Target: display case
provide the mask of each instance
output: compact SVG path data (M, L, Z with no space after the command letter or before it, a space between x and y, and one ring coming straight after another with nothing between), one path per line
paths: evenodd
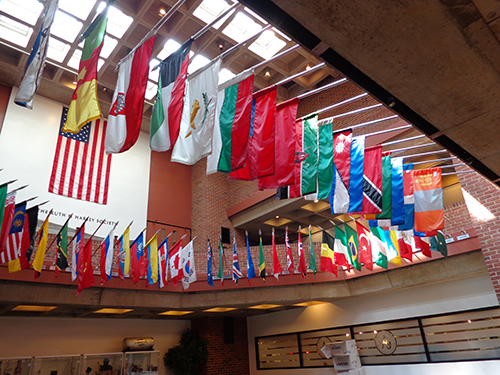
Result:
M32 363L33 357L29 357L27 358L3 358L5 359L0 358L0 374L5 375L29 375L31 370Z
M38 357L34 357L31 375L77 375L81 373L79 371L81 355L76 355L69 356L56 356Z
M81 365L79 375L121 375L122 373L123 353L108 353L90 354L86 354L82 355L81 360Z
M158 371L160 356L160 351L149 351L145 352L124 352L124 371L123 375L158 375Z

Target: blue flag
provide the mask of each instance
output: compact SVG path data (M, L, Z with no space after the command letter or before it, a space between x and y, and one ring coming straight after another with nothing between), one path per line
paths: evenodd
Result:
M404 200L403 177L403 158L400 157L391 159L392 173L392 209L391 226L400 225L405 223L405 204Z
M362 211L363 193L364 158L365 136L358 136L352 138L351 146L350 167L349 196L349 204L348 213L357 213Z
M403 164L403 174L404 196L404 209L405 215L404 224L399 225L398 228L399 231L414 230L414 206L413 183L413 175L411 171L414 169L413 162L408 164Z
M214 287L213 279L212 266L212 250L209 238L207 235L208 245L208 250L207 269L207 282L210 286Z
M256 276L253 261L251 255L249 244L248 235L248 233L246 233L246 237L247 257L247 277L250 285L250 280Z

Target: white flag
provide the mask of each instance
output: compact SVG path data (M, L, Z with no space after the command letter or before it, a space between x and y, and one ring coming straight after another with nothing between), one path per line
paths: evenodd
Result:
M19 89L15 99L16 104L32 109L34 98L40 82L47 52L51 26L53 22L54 16L58 6L58 0L49 0L46 2L42 25L34 45L27 63L23 77L20 84Z
M218 84L218 76L221 62L219 58L199 72L188 76L186 83L186 92L179 134L177 141L173 149L171 157L171 161L189 165L192 165L204 157L210 154L212 150L212 139L214 127L217 102Z
M184 277L182 280L184 290L189 289L190 283L195 282L197 279L194 260L194 256L193 241L191 241L182 249L181 256L181 261Z

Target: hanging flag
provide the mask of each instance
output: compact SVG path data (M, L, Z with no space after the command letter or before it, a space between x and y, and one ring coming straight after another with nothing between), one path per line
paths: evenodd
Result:
M333 175L330 196L330 204L332 214L339 213L349 213L349 189L350 167L352 134L352 130L346 131L338 132L333 135Z
M303 245L301 239L301 228L299 225L298 232L298 249L299 265L298 269L301 274L303 279L307 274L307 270L305 262L305 258L303 249Z
M334 247L335 242L335 238L325 231L323 232L321 248L320 271L329 272L335 274L338 278L338 271L337 266L335 262Z
M3 226L3 222L5 209L6 204L7 190L8 185L6 184L2 184L4 185L0 185L0 233Z
M170 271L172 283L174 287L177 286L178 282L182 280L184 276L181 260L181 253L182 247L181 249L182 240L179 240L172 248L170 251Z
M136 284L142 276L144 276L145 269L144 262L144 253L143 232L141 232L133 242L130 246L130 254L132 270L132 275L134 284Z
M93 276L92 253L92 239L90 238L86 243L84 247L81 261L78 264L79 267L78 272L78 285L77 296L84 289L95 285L94 274Z
M271 189L288 186L293 184L294 180L295 140L296 135L295 128L295 122L299 100L298 97L276 105L275 125L274 152L274 174L259 179L258 190Z
M401 266L401 259L399 250L398 241L395 231L385 230L384 229L384 233L387 246L387 257L388 261L394 264Z
M362 210L363 214L377 214L382 213L382 147L379 145L371 147L365 149L363 177L363 197Z
M7 262L9 257L6 252L7 240L11 227L14 216L15 209L15 205L16 191L8 193L6 197L4 209L4 213L2 223L2 227L0 231L0 259L1 263Z
M68 239L67 235L69 222L70 218L68 218L63 226L57 235L56 239L57 259L56 257L55 277L57 277L60 271L62 271L69 267L68 258L67 245L68 247Z
M279 282L279 275L282 271L283 272L277 253L275 242L275 233L274 228L273 226L272 233L272 244L273 264L273 275Z
M72 262L71 266L72 276L72 282L76 279L79 269L78 265L78 261L79 257L83 255L84 240L85 234L85 221L77 232L75 238L73 242L72 253Z
M416 251L414 252L420 252L424 255L428 257L432 257L432 255L430 247L430 239L427 237L423 237L417 236L414 232L414 238Z
M430 237L430 248L432 251L436 251L440 252L443 256L447 257L448 255L447 247L445 237L442 231L438 230L437 233L439 233L435 236Z
M251 279L255 277L255 271L250 249L248 237L248 233L249 232L245 231L246 240L247 258L247 278L250 285L251 283Z
M33 252L35 240L36 230L37 225L38 221L38 205L28 209L26 211L24 227L22 235L21 252L20 257L20 261L21 269L27 269L30 267L31 257Z
M48 235L49 223L50 211L38 232L38 235L40 239L35 257L33 264L33 267L35 271L35 280L40 276L43 265L46 250Z
M246 160L246 152L251 119L251 110L253 83L254 72L253 69L248 69L219 86L218 91L216 112L212 144L212 152L207 158L207 175L220 171L227 173L242 167ZM234 139L231 138L234 133Z
M413 238L413 231L395 231L399 248L400 256L410 261L413 261L413 249L415 245Z
M232 274L232 278L235 283L238 284L238 279L243 277L239 267L239 263L238 260L236 242L235 236L233 233L233 257Z
M293 257L289 240L288 231L288 227L286 227L285 234L286 253L287 257L287 268L290 275L293 275L294 271L294 264Z
M370 233L368 229L358 222L356 220L356 226L358 239L359 249L359 262L364 264L367 269L373 270L373 263L372 248L370 238Z
M182 250L182 264L184 276L182 282L184 290L188 289L191 283L195 282L197 280L197 276L195 267L194 256L193 240L188 243Z
M224 250L221 238L220 240L219 249L219 262L218 277L219 277L221 281L221 285L225 284L224 283Z
M365 135L352 138L351 146L350 165L349 190L349 207L348 209L350 213L357 213L362 212L363 192L364 161Z
M313 271L314 275L314 277L317 272L317 268L315 255L311 231L311 225L309 225L309 232L310 248L309 246L310 252L310 256L308 268Z
M345 232L347 243L348 251L350 262L353 266L355 268L359 271L361 271L361 267L359 259L359 246L357 232L353 229L347 224L345 224Z
M107 204L111 161L111 155L105 154L104 141L107 121L100 119L87 123L76 134L65 132L62 128L69 109L63 106L60 128L52 168L49 186L49 192L81 200L103 204Z
M414 197L413 174L413 170L414 168L412 163L407 164L403 164L403 183L404 205L404 224L398 225L398 230L403 231L412 231L414 228ZM413 234L411 237L413 238Z
M289 197L294 198L317 192L317 174L318 168L317 141L317 134L318 130L317 121L318 116L314 115L306 119L296 121L296 139L294 167L294 184L290 186Z
M259 239L260 237L259 244L259 274L262 279L263 277L264 283L266 279L266 268L264 255L263 248L261 231L259 228Z
M374 226L383 227L389 227L392 214L392 173L391 152L383 152L382 155L382 213L374 215L365 215L365 219L370 219L369 223L370 227Z
M249 181L253 180L274 174L275 138L275 119L276 105L277 87L273 85L257 92L253 94L251 113L251 119L249 136L247 148L247 155L245 165L241 168L230 173L230 178Z
M19 86L19 90L15 98L14 102L19 105L33 110L33 104L34 98L40 84L41 79L47 53L51 25L52 25L55 13L58 7L58 0L48 0L45 4L44 12L41 17L42 23L27 63L25 69L21 82Z
M168 285L168 272L169 256L168 237L163 240L163 241L158 247L158 288L160 289L167 285Z
M171 161L189 165L193 165L204 157L208 156L212 151L212 139L214 130L215 114L217 105L218 83L218 76L222 59L218 58L207 66L188 76L186 83L186 93L180 126L179 136L172 152Z
M383 268L388 269L387 254L387 247L384 232L381 228L377 227L370 227L370 243L371 243L373 259L374 263Z
M405 223L405 210L404 187L403 158L401 156L397 158L392 158L391 162L392 170L392 180L391 184L392 194L392 207L391 226L401 225Z
M329 197L332 185L333 171L333 136L332 123L328 123L328 124L320 126L318 132L318 192L317 199L325 199Z
M334 263L337 265L346 267L350 270L350 260L349 251L347 247L347 242L346 237L344 231L337 226L335 226L334 254Z
M158 281L158 253L157 238L157 234L155 233L150 240L146 243L145 247L147 256L147 275L148 285L152 285Z
M415 230L421 232L429 232L445 228L444 227L443 196L441 173L441 168L437 167L425 169L417 170L413 171L414 181L414 194L415 216Z
M114 227L108 234L106 238L101 242L100 246L101 252L100 266L101 282L101 286L107 281L111 279L112 275L112 267L114 252Z
M214 287L213 279L212 264L213 258L212 254L212 250L209 238L207 237L208 244L207 259L207 284L213 287Z
M21 270L19 260L23 229L26 211L26 201L18 204L14 204L14 208L10 225L7 234L5 248L0 249L0 258L2 264L8 261L9 273L19 271Z
M84 125L101 117L101 111L97 95L98 89L97 77L99 56L101 51L106 30L108 9L112 2L108 2L103 10L92 23L83 35L85 41L79 66L79 70L76 87L72 97L66 120L62 129L64 132L79 133Z
M129 54L120 61L117 82L113 97L109 114L105 140L105 147L106 153L119 153L124 152L131 148L136 142L140 133L146 88L148 83L149 65L155 39L155 36L152 36L134 51Z
M223 84L220 88L218 101L222 103L219 118L220 146L220 156L218 162L217 171L227 173L243 167L247 159L248 137L250 132L252 109L252 96L254 76L252 68L244 72ZM218 129L214 128L214 133Z
M189 61L189 54L193 40L189 39L176 51L161 62L158 85L158 93L153 108L151 117L150 140L150 146L152 150L162 152L167 151L173 148L179 135L182 113L184 104L185 86Z

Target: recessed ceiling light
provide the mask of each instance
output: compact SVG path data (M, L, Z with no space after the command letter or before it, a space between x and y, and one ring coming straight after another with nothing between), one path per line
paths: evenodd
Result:
M225 312L230 311L237 310L237 308L227 307L214 307L214 308L203 310L205 312Z
M159 10L159 15L162 16L164 16L166 14L166 10L162 8Z
M310 306L321 304L323 304L327 302L319 301L308 301L306 302L305 302L294 304L294 306L301 306L305 307Z
M14 311L28 311L41 312L45 312L50 311L57 308L57 306L49 306L31 305L19 305L12 309Z
M254 309L271 309L279 307L283 306L282 305L270 304L262 304L260 305L250 306L247 308Z
M123 314L134 310L132 309L127 309L109 308L104 308L93 312L95 313L114 314Z
M267 78L271 76L271 75L270 71L265 71L264 77L265 76Z
M157 314L160 315L164 315L179 316L193 313L195 311L183 311L169 310L171 311L167 311Z

